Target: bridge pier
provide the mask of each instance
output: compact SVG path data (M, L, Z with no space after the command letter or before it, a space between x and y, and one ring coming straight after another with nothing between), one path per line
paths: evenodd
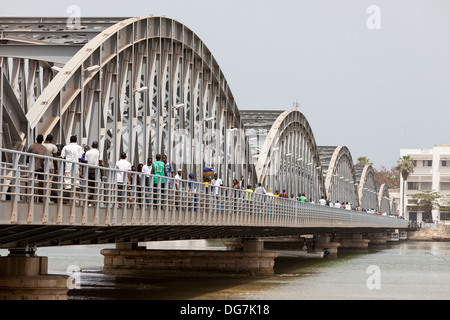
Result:
M134 245L126 244L118 244L115 249L102 249L101 253L104 257L104 271L107 273L124 273L173 271L213 272L247 274L256 274L265 275L274 273L274 261L278 254L276 253L263 251L263 242L255 240L243 241L241 249L238 245L230 245L230 250L148 250L144 248L138 248Z
M333 236L328 235L324 235L320 237L319 236L316 243L316 247L318 250L327 251L328 255L328 257L332 258L336 258L338 254L338 248L341 247L341 243L337 241L335 241Z
M368 249L369 244L371 240L369 239L364 239L361 233L355 233L353 234L342 234L336 235L336 241L340 243L340 248L345 249Z
M68 282L69 277L64 275L48 275L48 257L37 257L33 252L26 251L25 249L17 250L10 249L10 254L5 257L0 257L0 300L68 300L67 294L69 289Z
M387 242L387 237L386 233L381 232L377 233L367 233L364 237L370 240L369 245L369 246L376 245L385 245Z
M264 248L267 250L294 251L299 252L308 252L313 251L321 254L315 255L305 255L305 257L319 257L321 258L325 256L330 257L337 257L338 249L341 243L334 241L334 238L329 235L320 235L314 238L298 237L300 238L288 238L273 240L264 240ZM308 249L305 249L305 244L306 244Z

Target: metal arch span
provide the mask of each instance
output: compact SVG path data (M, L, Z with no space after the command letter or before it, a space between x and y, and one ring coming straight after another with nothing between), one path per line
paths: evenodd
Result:
M359 206L360 203L358 195L355 169L350 150L346 146L332 147L328 147L322 146L318 148L324 170L325 178L325 186L327 193L327 198L334 203L335 202L346 202L350 203L355 207Z
M388 188L386 184L381 184L378 188L378 202L379 200L378 207L380 212L385 213L389 215L395 210L392 210L392 206L389 193Z
M166 154L177 166L196 173L199 178L203 166L213 166L225 181L230 181L233 177L247 181L252 169L246 165L245 153L246 145L243 136L228 142L228 131L235 128L242 129L240 118L236 103L223 74L211 53L195 33L177 21L168 18L151 16L127 19L104 30L82 47L73 58L69 60L42 93L26 114L31 130L44 134L50 133L67 143L70 136L76 133L80 138L78 143L87 144L98 139L105 163L113 165L122 150L131 156L131 162L145 163L147 158L157 153Z
M379 210L379 206L378 191L375 178L375 173L372 165L355 165L355 169L359 178L358 194L361 208L364 209L368 209Z
M306 118L302 113L293 110L289 110L284 112L276 119L267 135L264 143L261 148L256 165L256 172L258 180L267 188L272 188L274 192L277 190L281 192L285 190L289 197L293 194L296 198L299 193L305 192L308 199L310 198L316 201L324 194L325 190L321 164L313 132Z

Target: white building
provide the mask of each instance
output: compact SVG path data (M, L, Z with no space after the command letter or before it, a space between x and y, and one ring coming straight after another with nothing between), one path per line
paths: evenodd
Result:
M438 200L441 205L448 205L450 202L450 145L436 145L431 149L400 149L400 157L409 155L415 164L414 172L409 175L405 184L401 176L400 181L400 194L407 198L407 205L413 205L408 196L425 191L436 191L445 197ZM419 222L424 220L422 213L410 210L409 211L402 198L399 209L400 215L405 217L405 219ZM433 221L450 224L450 213L437 210L432 211ZM402 191L405 186L405 192Z

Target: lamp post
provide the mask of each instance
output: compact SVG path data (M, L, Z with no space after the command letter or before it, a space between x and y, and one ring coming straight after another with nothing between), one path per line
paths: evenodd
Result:
M186 154L185 150L185 145L183 142L184 135L181 133L184 128L184 113L181 113L178 118L178 127L173 131L174 149L175 154L174 159L175 164L178 169L186 169L186 163L183 163L183 159L186 160L186 157L181 156ZM173 119L176 119L176 111L180 109L183 111L186 105L182 102L181 104L173 105L172 108L174 112ZM185 164L185 168L181 167ZM189 158L189 164L191 162Z

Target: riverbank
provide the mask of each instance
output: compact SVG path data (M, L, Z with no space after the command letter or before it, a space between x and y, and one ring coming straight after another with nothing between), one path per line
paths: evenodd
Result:
M435 225L437 226L429 227L424 227L417 231L408 234L408 240L415 241L450 241L450 226L440 225Z

